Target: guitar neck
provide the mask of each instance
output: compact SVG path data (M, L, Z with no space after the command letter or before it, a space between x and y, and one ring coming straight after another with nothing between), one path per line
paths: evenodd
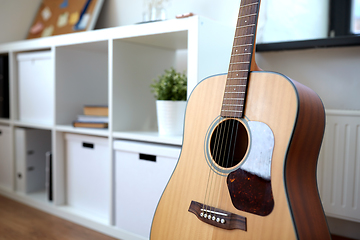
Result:
M247 88L250 70L252 69L252 65L256 65L253 59L255 47L256 32L259 9L260 4L260 0L242 0L241 2L239 14L236 28L234 41L231 56L225 91L223 101L221 113L221 117L228 117L239 118L243 117L246 95Z

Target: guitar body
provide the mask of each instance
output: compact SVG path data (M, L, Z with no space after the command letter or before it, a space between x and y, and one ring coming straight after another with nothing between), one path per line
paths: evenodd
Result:
M212 126L217 123L221 110L224 91L226 84L226 75L214 76L199 83L192 93L188 101L185 118L183 146L179 161L158 205L152 224L151 239L156 240L173 240L178 239L185 240L197 240L224 239L228 240L243 239L331 239L317 190L316 175L317 160L324 130L325 118L323 106L317 95L310 89L277 73L263 72L250 72L243 122L260 122L266 124L273 134L274 143L271 159L271 187L273 202L272 208L268 213L261 215L235 207L229 191L229 174L218 174L211 166L212 159L206 159L209 144L209 136L213 130ZM206 223L188 209L192 201L206 204L222 211L233 213L246 219L246 229L235 229L229 230ZM242 161L229 170L234 171L247 161L247 157L254 148L250 147ZM249 132L249 146L254 134ZM213 193L209 193L209 185L214 186L210 188Z

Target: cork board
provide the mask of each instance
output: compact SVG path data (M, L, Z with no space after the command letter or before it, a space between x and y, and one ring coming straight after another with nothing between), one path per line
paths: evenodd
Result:
M37 38L70 33L91 30L93 29L102 6L103 0L42 0L41 4L31 27L28 34L27 39Z

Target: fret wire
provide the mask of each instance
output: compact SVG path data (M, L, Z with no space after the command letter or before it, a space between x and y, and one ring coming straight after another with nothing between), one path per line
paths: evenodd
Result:
M233 65L234 64L238 64L238 62L233 62L235 63L229 63ZM250 52L249 54L251 54Z
M247 44L234 45L233 48L245 46L254 45L251 43Z
M238 29L248 27L255 26L255 24L250 24L248 25L236 27Z
M245 99L241 98L224 98L224 100L231 100L229 99L233 100L242 101Z
M233 69L235 68L230 69L229 67L229 70L235 70L233 71L240 70L244 70L249 69L247 68L251 65L249 64L238 64L238 62L235 62L235 59L232 59L230 65L230 67L235 67L237 65L240 67Z
M236 110L223 110L221 111L228 112L238 112L242 113L242 111Z
M258 4L258 2L256 2L254 3L248 4L240 6L240 8L249 6Z
M237 72L248 72L250 70L246 69L244 70L242 69L234 71ZM230 63L233 64L237 64L235 63Z
M238 75L234 76L234 75L235 74L230 74L228 77L229 80L234 79L243 80L247 80L247 77L240 76ZM231 75L231 77L229 76Z
M258 14L256 13L252 14L250 14L237 17L240 18L238 19L251 16L255 16Z
M254 34L248 34L250 35L236 36L235 39L240 38L247 37L254 36Z
M228 75L228 79L239 79L246 80L247 78L247 76L241 75L242 76L236 75L235 76L232 74L230 75L235 77L229 77Z
M245 77L247 76L243 74L246 73L248 70L249 72L249 70L248 66L246 69L240 69L242 68L236 69L230 67L235 67L238 65L232 65L234 66L230 66L228 73L237 73L236 77ZM247 70L245 71L239 71L241 70ZM241 74L241 76L237 75L240 74Z
M242 64L249 64L251 62L237 62L235 63ZM231 55L234 56L236 55Z
M235 50L237 52L243 48L245 49L247 46L247 48L251 48L253 46L250 46L254 44L251 43L243 43L245 44L236 45L232 48L235 48L232 50Z
M224 92L227 94L242 94L246 92L244 92Z
M243 69L233 69L228 71L230 73L240 72L238 71Z
M235 54L230 55L232 56L238 56L252 54L250 53L237 53Z
M245 81L243 82L235 82L235 84L238 83L242 84L246 84L247 78L235 77L229 77L226 79L230 80L241 81Z
M224 102L223 106L237 107L242 107L245 105L241 104L225 104Z
M235 47L240 47L254 45L251 43L247 44L245 44L234 46Z

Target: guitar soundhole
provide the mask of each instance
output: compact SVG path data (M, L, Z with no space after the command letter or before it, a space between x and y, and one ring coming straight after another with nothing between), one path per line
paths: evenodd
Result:
M212 157L216 164L224 168L230 168L236 166L243 159L247 152L249 144L249 137L248 132L242 122L238 120L232 119L226 119L217 125L212 134L210 142L210 150Z

